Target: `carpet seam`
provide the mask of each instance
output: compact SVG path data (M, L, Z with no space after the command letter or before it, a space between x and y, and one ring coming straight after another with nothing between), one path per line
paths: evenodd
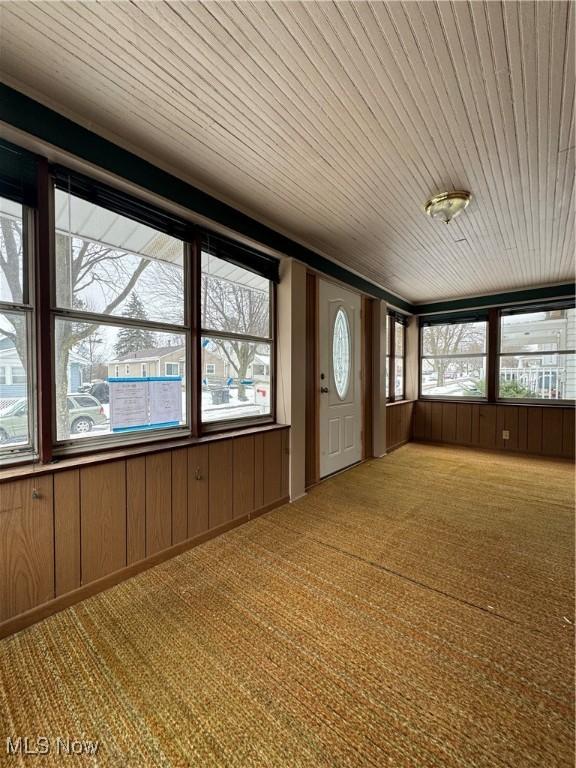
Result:
M424 589L434 592L459 603L480 611L489 616L498 618L511 624L512 625L521 627L541 637L548 638L547 634L536 628L526 625L500 613L490 610L432 586L419 581L376 562L365 558L318 539L308 534L297 531L291 527L283 525L277 521L269 518L268 521L279 527L299 533L309 540L314 542L318 545L339 553L344 556L358 561L394 576Z

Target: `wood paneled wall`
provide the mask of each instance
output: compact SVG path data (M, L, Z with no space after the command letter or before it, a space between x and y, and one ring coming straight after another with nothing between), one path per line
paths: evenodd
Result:
M0 514L0 623L16 614L29 610L41 603L52 599L55 595L53 488L52 477L42 477L36 482L27 480L4 484L2 488L2 510ZM38 497L33 499L33 490Z
M181 448L83 466L0 483L0 637L85 596L108 586L110 577L115 574L112 583L126 578L147 565L183 550L199 539L204 540L288 500L289 432L286 428Z
M393 403L386 406L386 450L390 451L404 444L412 439L412 425L414 402L412 401Z
M524 452L532 454L573 458L575 451L575 409L567 407L541 407L534 405L508 405L419 401L415 404L413 426L413 440L452 443L486 448ZM509 431L509 440L504 440L502 436L503 429Z

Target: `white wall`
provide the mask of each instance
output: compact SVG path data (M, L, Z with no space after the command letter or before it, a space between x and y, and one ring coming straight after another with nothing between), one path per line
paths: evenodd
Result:
M418 317L413 316L409 318L406 334L405 387L405 396L407 400L414 400L418 398L418 392L419 384L418 380L419 370L419 330Z
M305 448L306 444L305 421L306 375L306 268L302 263L287 258L282 260L280 267L280 283L277 290L277 317L278 321L277 336L277 419L278 423L291 425L290 436L290 475L289 480L290 498L294 500L305 494Z

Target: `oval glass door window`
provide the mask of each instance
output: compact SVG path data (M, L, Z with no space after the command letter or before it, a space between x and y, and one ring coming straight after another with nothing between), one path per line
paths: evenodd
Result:
M338 396L342 401L348 393L350 378L350 331L347 313L341 306L337 311L334 322L332 346L333 370L334 382Z

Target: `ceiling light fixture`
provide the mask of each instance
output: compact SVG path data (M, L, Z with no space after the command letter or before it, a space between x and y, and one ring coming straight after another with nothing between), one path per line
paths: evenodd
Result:
M471 199L471 195L468 191L456 190L455 191L438 193L428 200L424 207L427 214L434 219L438 219L447 224L467 207Z

